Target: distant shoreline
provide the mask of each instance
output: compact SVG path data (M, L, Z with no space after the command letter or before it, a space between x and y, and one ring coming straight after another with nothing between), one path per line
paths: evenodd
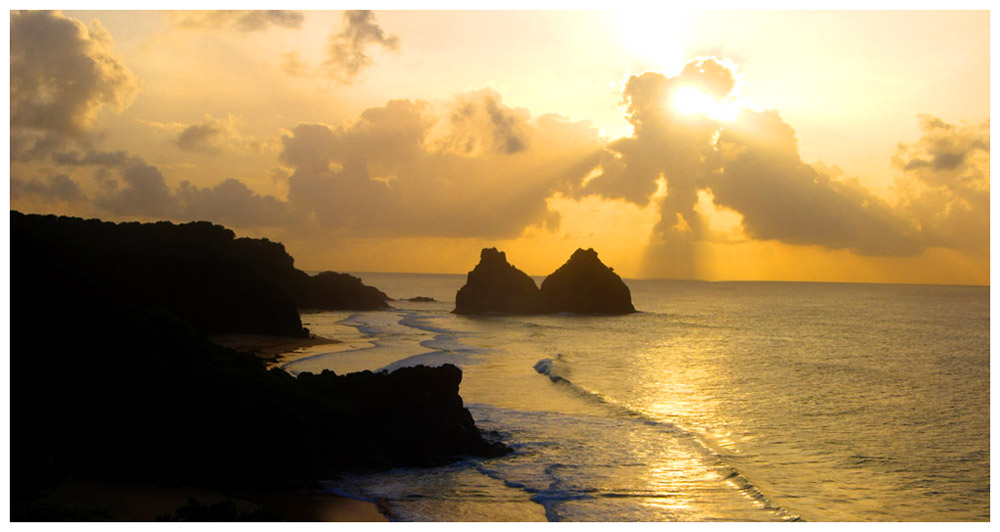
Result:
M264 361L271 363L277 363L282 361L283 356L300 349L321 345L337 344L344 343L340 340L312 335L308 338L255 334L237 333L235 334L218 334L208 336L209 341L219 346L253 354Z

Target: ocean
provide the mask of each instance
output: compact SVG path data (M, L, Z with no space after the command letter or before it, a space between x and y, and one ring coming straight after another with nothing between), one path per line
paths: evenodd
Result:
M283 366L292 373L330 369L338 373L451 363L464 370L460 393L480 428L491 431L515 451L498 459L464 459L445 467L346 476L328 481L330 491L375 502L391 520L414 521L986 521L990 519L989 392L989 287L812 283L627 280L638 313L624 316L561 315L469 317L450 314L465 275L354 274L396 299L391 310L372 312L325 312L303 315L303 324L316 334L344 340L343 344L311 347ZM404 301L415 296L434 297L434 302Z

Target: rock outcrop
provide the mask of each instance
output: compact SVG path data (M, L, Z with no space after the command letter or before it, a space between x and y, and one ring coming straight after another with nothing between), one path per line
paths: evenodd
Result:
M206 334L249 333L288 336L306 336L297 308L372 310L387 307L386 295L355 277L327 271L312 277L294 267L294 261L282 244L265 239L237 238L230 229L206 222L184 223L115 223L68 217L26 215L11 211L11 240L13 299L26 308L20 314L43 313L52 305L95 312L126 307L168 311Z
M618 275L600 261L596 252L592 249L577 249L568 261L545 279L540 288L543 311L549 313L565 312L587 314L625 314L635 312L629 289Z
M327 271L311 276L300 271L297 280L295 294L298 307L302 309L331 310L376 310L388 308L388 296L376 288L364 284L360 278L344 273Z
M466 284L456 293L456 307L453 313L460 314L533 314L541 311L540 292L534 281L526 274L507 262L505 253L493 248L482 249L480 261L468 275Z
M593 249L578 249L567 262L545 279L539 289L528 275L507 262L505 253L493 248L482 249L480 262L468 275L467 283L456 294L455 314L517 314L566 313L615 315L635 312L629 288L613 270L602 263Z

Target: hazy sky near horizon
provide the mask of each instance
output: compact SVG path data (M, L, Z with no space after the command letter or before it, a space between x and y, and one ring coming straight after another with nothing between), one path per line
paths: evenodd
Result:
M649 11L123 11L11 12L10 208L118 220L212 220L245 235L282 241L302 269L465 273L475 265L482 247L500 247L515 265L533 275L553 272L577 247L597 249L603 261L625 277L646 277L989 284L989 14L985 11L922 12Z

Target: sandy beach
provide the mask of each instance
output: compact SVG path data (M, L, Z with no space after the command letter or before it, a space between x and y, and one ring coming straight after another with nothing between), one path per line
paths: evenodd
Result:
M312 335L307 338L250 334L221 334L208 336L210 341L220 346L246 352L252 353L264 360L274 362L280 360L284 361L288 355L296 351L315 346L343 343L339 340Z

